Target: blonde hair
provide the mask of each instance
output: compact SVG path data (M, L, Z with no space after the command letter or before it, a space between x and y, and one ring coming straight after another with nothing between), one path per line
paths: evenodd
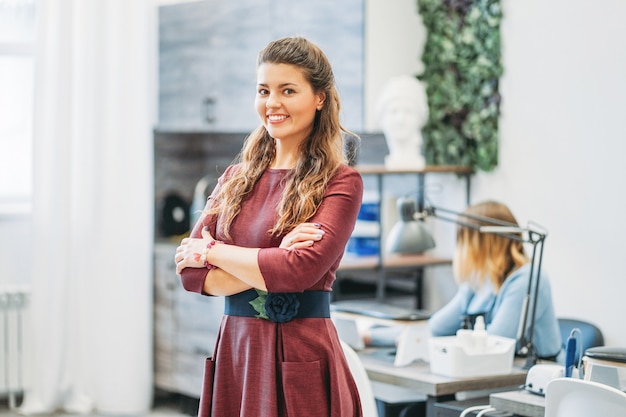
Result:
M300 156L295 167L285 180L285 188L277 209L277 220L273 227L267 232L279 235L285 234L297 225L310 219L315 213L323 199L327 184L341 164L346 163L342 133L357 136L342 127L339 119L340 101L330 63L321 49L316 45L302 37L287 37L270 42L258 55L257 66L267 63L292 65L300 69L315 93L323 93L325 97L322 108L316 112L313 127L309 137L299 147ZM275 142L262 124L248 136L237 159L241 166L222 186L209 213L222 215L223 235L230 237L229 230L233 220L239 213L242 202L251 191L264 172L273 162L276 152Z
M498 235L484 232L464 226L457 226L457 244L453 262L453 272L457 283L467 282L478 288L488 279L497 294L508 274L530 261L525 252L522 242ZM486 201L469 207L462 213L472 216L477 216L507 222L513 225L518 225L517 221L506 205L493 201ZM479 226L493 224L474 218L460 216L458 220Z

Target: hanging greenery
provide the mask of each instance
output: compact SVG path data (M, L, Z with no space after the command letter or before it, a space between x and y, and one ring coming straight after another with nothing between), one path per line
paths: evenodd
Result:
M427 30L427 37L422 57L424 72L417 77L425 84L428 97L429 118L422 131L424 139L424 154L428 164L439 165L463 165L490 172L498 163L498 122L500 111L499 77L502 73L500 39L500 24L502 16L500 0L417 0L418 9Z

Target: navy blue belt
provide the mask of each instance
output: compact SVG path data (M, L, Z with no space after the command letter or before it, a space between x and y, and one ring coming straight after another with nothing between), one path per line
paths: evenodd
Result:
M289 321L295 318L330 318L330 291L306 291L298 293L269 293L252 289L238 294L225 297L225 305L224 314L233 316L254 317L265 319L280 323Z

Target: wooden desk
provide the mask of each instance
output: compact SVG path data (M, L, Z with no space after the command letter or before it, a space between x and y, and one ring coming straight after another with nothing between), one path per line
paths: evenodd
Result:
M465 378L454 378L437 375L430 372L430 365L425 362L419 362L403 367L394 367L391 360L386 360L376 355L376 349L366 349L358 353L370 379L376 381L412 389L428 396L426 416L434 416L434 402L454 399L454 394L458 392L488 389L524 385L527 371L521 368L522 362L516 361L512 373L500 375Z
M491 407L495 408L499 411L509 412L519 416L530 417L544 417L545 409L545 397L533 394L525 390L516 390L507 392L495 393L490 395L490 403Z
M384 360L374 354L377 349L366 349L358 353L371 380L382 382L414 389L419 392L431 396L438 396L454 394L460 391L467 391L523 385L525 381L527 371L521 368L517 362L511 373L502 375L460 378L454 378L437 375L430 372L430 364L421 361L404 367L394 367L391 361Z

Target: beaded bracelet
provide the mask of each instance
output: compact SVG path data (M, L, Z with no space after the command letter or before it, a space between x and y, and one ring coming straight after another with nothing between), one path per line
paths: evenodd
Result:
M218 268L216 266L209 263L207 259L208 253L209 250L217 243L219 243L215 240L211 240L207 245L205 249L204 249L200 258L200 262L209 270Z

